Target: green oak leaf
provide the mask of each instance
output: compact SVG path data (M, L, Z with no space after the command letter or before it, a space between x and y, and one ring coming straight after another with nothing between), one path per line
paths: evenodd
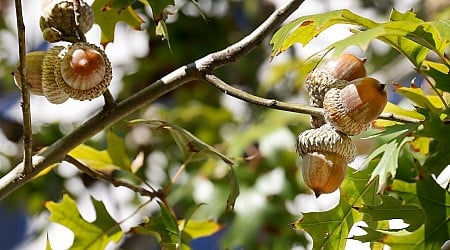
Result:
M365 204L360 208L358 210L368 216L373 221L381 221L393 219L402 219L406 223L410 225L404 229L408 230L406 231L412 232L416 230L424 224L426 219L425 213L422 208L416 205L404 204L399 200L391 196L387 195L381 195L382 203L374 205L369 204Z
M101 29L101 43L104 47L110 42L114 42L114 32L116 23L123 21L132 28L136 30L141 30L141 25L143 22L143 20L127 2L125 5L117 4L112 4L110 0L95 0L92 6L93 11L95 19L95 23L99 25Z
M109 172L120 169L120 167L114 164L112 159L108 151L104 150L98 150L92 147L88 146L84 144L81 144L68 153L72 157L85 164L89 167L96 170L105 172Z
M380 199L376 192L377 186L377 180L373 180L369 182L369 178L370 168L363 171L352 173L355 170L348 170L346 178L340 188L340 200L337 206L331 210L324 212L318 212L304 213L302 218L298 221L292 224L293 228L297 230L305 230L313 239L313 249L344 249L346 244L349 232L353 224L363 219L363 213L358 212L354 207L360 207L364 205L376 205L380 203Z
M414 204L422 208L426 215L425 224L412 233L408 232L400 233L380 231L385 235L377 240L388 245L394 250L421 249L440 249L443 243L450 238L450 194L438 185L432 177L429 175L415 183L409 183L395 179L390 188L391 192L397 194L408 204Z
M74 242L70 249L78 249L82 250L95 249L104 249L109 242L117 242L124 236L118 223L112 219L102 202L92 199L96 213L96 220L93 222L88 222L82 218L77 208L75 201L66 194L61 202L57 203L53 202L48 202L45 204L46 208L50 211L50 215L49 219L70 229L74 234Z

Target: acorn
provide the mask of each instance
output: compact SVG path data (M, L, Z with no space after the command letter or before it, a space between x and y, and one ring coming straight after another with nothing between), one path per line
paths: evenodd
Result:
M69 97L78 100L90 100L101 95L107 90L112 78L112 68L107 56L102 49L95 45L81 42L66 46L54 46L46 52L41 51L28 53L26 60L26 71L28 80L31 86L31 93L39 95L44 95L50 103L59 104L65 102ZM14 74L16 85L20 87L20 80L18 74L18 66L17 64Z
M323 104L325 120L335 129L348 135L356 135L365 131L371 126L371 122L375 120L382 112L387 102L387 96L384 84L375 79L367 76L366 78L356 79L342 89L334 88L328 91L325 95Z
M49 42L66 41L78 41L80 36L77 31L83 32L83 35L92 28L94 20L94 15L90 6L82 0L78 1L80 6L75 5L74 0L41 0L41 4L42 14L40 20L40 26L44 39Z
M317 198L322 194L333 192L338 189L344 179L346 172L348 163L352 162L356 156L356 146L348 136L342 133L335 131L328 123L320 127L303 131L298 137L297 142L297 151L303 160L302 169L303 179L307 186L313 190Z
M32 94L39 95L43 96L42 85L42 65L46 51L35 51L26 54L26 65L25 69L26 75L27 80L30 86L28 89ZM17 86L21 89L21 81L18 67L20 62L17 62L13 73L14 77L14 81Z
M305 82L305 86L309 94L310 100L310 105L314 107L323 107L323 99L326 92L332 88L336 88L340 89L349 84L349 82L358 78L366 77L367 74L364 66L365 58L359 58L351 54L344 54L337 59L330 61L320 66L307 75ZM321 117L312 117L311 122L312 127L318 128L325 123L325 120Z

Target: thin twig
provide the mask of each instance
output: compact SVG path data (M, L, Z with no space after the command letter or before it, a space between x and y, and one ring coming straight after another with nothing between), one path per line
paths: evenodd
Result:
M423 70L418 69L419 73L421 73L423 76L425 80L428 84L433 90L442 102L446 109L448 109L448 105L443 97L443 96L435 86L430 80L428 76L421 71Z
M157 197L163 199L165 195L164 196L164 192L152 192L147 190L143 188L121 180L110 175L94 170L90 168L68 154L65 158L65 162L66 161L72 164L76 167L81 171L87 174L91 177L111 184L115 186L120 186L125 187L135 192L147 197L153 198Z
M206 82L210 83L210 84L224 92L226 94L237 98L253 104L270 108L287 111L298 113L309 114L315 116L323 116L323 109L304 105L282 102L277 100L271 99L267 99L253 95L239 89L235 88L230 85L226 83L215 75L207 74L205 77Z
M314 116L323 117L324 112L322 108L312 107L298 104L290 103L283 102L271 99L267 99L249 94L249 93L233 87L222 80L216 76L209 74L205 75L205 81L210 84L224 92L226 94L256 105L262 106L274 109L281 110L298 113L307 114ZM389 113L385 113L380 115L378 119L382 119L404 123L421 123L422 121L418 119L407 117L397 115Z
M22 102L21 106L22 108L24 139L23 137L24 145L24 170L25 174L31 173L33 169L32 158L32 135L31 116L30 101L29 84L27 80L25 72L26 66L26 54L25 31L25 26L23 20L21 0L16 0L15 2L17 22L18 35L19 51L19 67L18 67L21 85Z
M109 110L102 110L94 116L87 120L74 130L48 147L39 154L40 160L34 167L33 171L28 174L24 174L22 170L11 171L0 179L0 200L29 181L40 172L52 164L56 163L64 159L67 153L71 150L99 132L123 118L141 108L153 102L158 98L190 81L203 79L203 75L219 67L237 60L248 53L255 48L280 25L291 14L298 8L303 1L301 0L291 0L278 9L271 15L255 30L243 39L223 50L209 54L202 58L190 64L181 67L175 70L119 103Z

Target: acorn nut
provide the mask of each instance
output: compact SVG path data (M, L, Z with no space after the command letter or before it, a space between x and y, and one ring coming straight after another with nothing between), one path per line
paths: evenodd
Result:
M336 88L340 89L349 84L349 82L358 78L366 77L367 74L364 66L365 58L359 58L351 54L344 54L337 59L330 61L320 66L307 75L305 82L305 86L310 96L310 105L314 107L323 107L323 99L326 92L332 88ZM325 123L324 119L320 117L312 117L311 123L312 127L319 127Z
M82 0L79 1L79 6L74 5L74 0L41 0L41 4L42 14L40 20L40 26L44 39L49 42L55 42L63 40L68 41L78 41L80 36L79 31L84 34L92 28L94 20L94 15L90 6Z
M325 119L333 128L348 135L356 135L365 131L371 126L371 122L375 120L382 112L387 102L387 96L384 84L373 78L367 77L365 78L357 79L353 81L348 85L342 89L333 88L325 94L323 106Z
M297 151L303 160L302 169L303 179L307 186L312 189L317 197L324 193L331 193L338 189L344 179L346 172L348 163L352 162L356 156L356 146L348 136L334 130L328 123L319 128L311 129L304 131L298 136L297 145Z

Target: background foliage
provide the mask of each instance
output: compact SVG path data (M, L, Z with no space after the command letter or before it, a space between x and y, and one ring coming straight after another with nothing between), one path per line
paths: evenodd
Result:
M287 249L309 245L305 231L312 237L314 249L343 249L352 239L369 243L372 248L379 249L386 243L393 249L439 249L450 236L450 201L448 177L438 184L436 179L450 162L447 148L450 143L448 96L450 79L448 51L450 25L447 8L433 16L425 16L426 2L417 6L417 12L392 10L392 6L375 5L370 1L361 1L361 6L380 13L381 20L372 20L349 10L338 10L302 16L285 25L266 43L242 59L216 71L217 75L245 91L269 98L306 103L307 96L302 87L304 77L315 65L319 57L332 48L331 55L336 56L355 44L367 58L369 70L396 84L390 85L390 103L384 112L415 119L420 123L400 123L378 119L375 128L357 139L359 154L368 156L358 164L367 167L361 171L349 170L340 190L338 202L324 209L305 207L305 203L311 202L317 206L336 198L337 194L321 197L318 203L302 181L294 146L296 135L309 127L309 116L268 109L240 102L201 82L192 82L159 99L156 103L129 116L70 152L71 156L106 178L117 179L154 192L155 200L103 183L66 163L55 166L2 201L3 209L24 211L30 217L44 216L50 219L31 232L31 238L46 234L50 221L66 226L74 235L73 249L102 249L112 242L126 249L137 249L160 246L169 249L182 248L217 249L242 247L246 249ZM135 59L135 69L118 80L117 100L121 100L178 67L237 41L263 21L276 7L266 1L213 1L209 2L181 1L116 1L96 0L93 4L97 23L101 29L100 43L107 46L126 37L118 36L113 27L126 25L134 29L143 28L148 37L148 55ZM5 142L20 149L21 123L8 115L17 105L18 93L9 74L14 64L5 56L0 61L2 75L0 89L1 126ZM336 24L348 24L353 35L341 40L322 45L319 53L309 58L294 53L305 49L322 32ZM35 152L47 146L65 134L76 125L63 121L41 124L33 136ZM5 151L0 153L1 171L6 172L21 159L20 151ZM401 60L409 60L410 74L398 74ZM371 45L375 38L391 46L382 51ZM389 222L393 219L402 219L407 225L394 229ZM0 23L3 34L14 32L3 18ZM357 235L350 233L351 228L362 228L366 234ZM82 210L80 206L91 212L91 220ZM45 49L49 45L41 41L39 46ZM398 68L390 75L388 67ZM48 247L54 244L50 233ZM299 43L306 47L290 47ZM2 45L2 56L7 54ZM0 11L11 10L3 6Z

